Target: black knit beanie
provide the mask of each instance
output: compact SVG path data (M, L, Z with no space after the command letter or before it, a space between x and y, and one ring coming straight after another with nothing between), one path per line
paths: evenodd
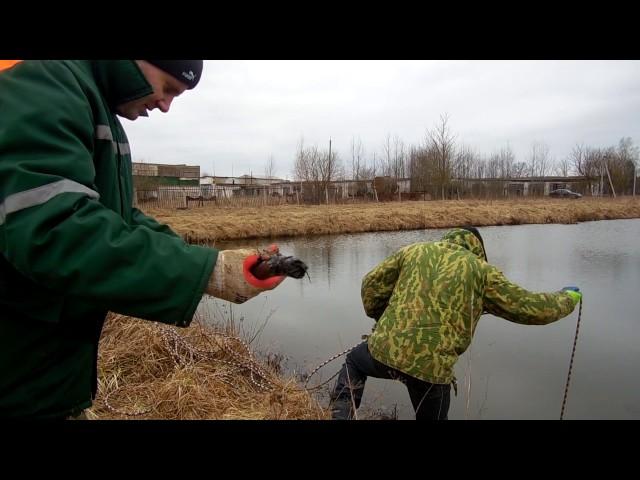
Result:
M166 72L183 83L187 85L188 89L193 89L198 83L200 79L203 67L203 60L145 60Z

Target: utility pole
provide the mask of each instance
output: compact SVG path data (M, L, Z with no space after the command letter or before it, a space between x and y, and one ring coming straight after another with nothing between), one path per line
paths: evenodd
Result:
M608 162L609 161L605 162L605 167L609 183L614 199L616 196L615 190L613 186L610 174L608 168ZM608 160L608 156L605 156L605 159Z
M328 191L328 186L331 179L329 174L329 176L326 181L325 188L326 204L328 205L329 204ZM329 143L329 161L327 171L331 173L331 163L332 159L331 154L331 138L330 136Z

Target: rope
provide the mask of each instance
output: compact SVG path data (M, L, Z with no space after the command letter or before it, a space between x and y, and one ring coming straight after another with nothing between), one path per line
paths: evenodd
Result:
M566 402L569 389L570 381L574 359L577 341L579 330L581 318L582 306L582 299L580 299L578 317L572 352L569 367L565 389L560 418L560 420L563 420Z
M265 390L272 390L276 383L271 379L269 374L260 367L254 357L247 343L236 336L215 330L214 334L225 339L220 346L224 352L227 353L237 361L229 361L214 357L217 353L216 351L200 349L192 345L183 337L174 330L168 327L163 326L159 326L160 334L164 341L166 347L172 354L175 364L179 365L181 358L178 352L178 347L181 347L189 353L189 360L200 359L211 359L226 364L248 370L250 374L249 380L258 387ZM240 343L246 351L246 355L244 356L238 353L232 348L228 346L226 339L234 340ZM258 382L254 379L254 375L260 378L268 385Z
M324 362L319 365L307 376L305 381L304 388L310 390L306 388L310 378L321 368L332 361L348 353L363 343L367 341L366 339L340 353L333 356ZM313 389L318 388L323 385L327 383L336 376L339 372L336 373L326 381L319 385L312 387Z

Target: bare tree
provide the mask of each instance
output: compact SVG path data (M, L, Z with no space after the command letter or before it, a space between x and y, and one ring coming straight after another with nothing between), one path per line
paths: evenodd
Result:
M567 177L569 174L571 166L571 163L569 158L564 158L556 163L555 168L555 173L559 176Z
M585 173L585 153L586 147L582 144L576 144L573 148L569 156L569 160L572 164L575 170L579 175L583 176L587 176Z
M498 154L499 166L499 177L504 179L512 177L512 172L515 161L515 155L511 148L508 142L505 147L501 148Z
M622 137L619 142L617 151L619 156L624 160L630 160L632 161L637 160L640 154L640 147L634 145L633 141L631 137Z
M275 163L273 155L270 155L265 166L264 174L267 179L274 177L275 173Z
M613 185L616 191L622 194L633 193L633 180L635 175L636 163L638 156L638 147L633 145L633 140L629 137L624 137L620 140L617 148L612 148L607 151L607 164Z
M405 172L406 154L404 142L396 135L394 137L393 149L392 176L396 178L405 178Z
M424 191L424 184L425 176L422 171L422 163L420 158L420 155L422 148L418 146L411 146L409 150L409 163L410 161L409 173L411 180L411 190L416 192L419 191Z
M601 159L601 154L599 150L587 147L583 144L577 144L572 150L569 159L578 175L585 177L589 191L591 191L594 184L598 184L598 180L602 178L603 170Z
M492 197L502 197L507 189L507 184L506 179L510 177L514 157L509 147L507 146L498 151L493 153L486 162L486 177L497 180L485 186L484 190L486 194Z
M376 158L376 153L374 150L373 155L373 156L370 162L369 167L370 176L367 177L372 179L378 174L379 170L378 162Z
M410 164L411 190L415 192L429 192L430 195L437 192L431 191L431 187L435 185L435 180L437 168L436 161L436 153L426 137L424 145L413 147L409 150Z
M301 137L298 144L296 155L294 162L293 175L294 179L299 180L310 181L311 170L310 161L307 157L304 146L304 139L305 138Z
M381 158L381 174L385 176L389 175L391 177L393 168L392 151L391 140L391 135L392 134L388 133L382 147L383 151L383 155Z
M462 145L458 150L455 157L453 168L453 174L455 178L462 179L468 179L474 177L474 168L479 160L476 153L468 145Z
M474 178L481 179L487 177L487 166L488 162L483 156L479 156L475 165L472 176Z
M448 124L449 118L448 114L440 115L440 121L435 128L427 133L432 148L436 156L437 171L436 176L436 182L440 190L441 198L445 200L445 190L449 187L451 176L451 165L455 151L455 136L451 134Z
M338 153L331 150L331 155L333 158L333 166L332 175L333 175L331 180L347 180L347 175L345 167Z
M302 138L299 144L294 163L294 176L297 180L301 180L307 182L311 190L310 195L315 203L320 203L326 198L330 182L335 180L344 173L338 156L335 150L319 150L316 145L305 148Z
M514 178L521 178L525 176L526 176L527 171L528 167L526 163L521 161L522 162L515 162L512 167L511 173L511 177Z
M387 134L385 141L382 146L383 154L381 157L380 166L380 174L393 177L394 178L404 178L406 175L406 167L409 163L407 150L404 143L397 134L392 139L391 134Z
M544 142L536 141L533 142L529 159L530 176L545 176L547 173L550 165L549 148Z
M328 194L327 193L330 182L344 177L344 171L342 164L336 151L331 149L331 143L327 152L326 150L319 152L318 168L319 172L319 189L320 193Z
M477 164L480 160L477 158L477 154L467 145L461 145L459 149L457 150L453 164L453 175L457 181L457 194L459 199L461 194L464 196L468 194L470 189L467 180L473 177L474 172L477 168Z
M360 174L360 179L371 180L376 176L375 155L375 153L373 159L362 166Z
M630 192L635 196L636 192L636 188L638 167L640 163L640 148L634 145L631 137L624 137L619 141L618 153L623 163L627 165L626 169L627 169L631 177L630 186Z
M486 164L486 172L487 178L499 178L500 174L500 158L499 154L495 153L490 156Z
M366 178L363 175L365 168L366 170L365 149L359 137L356 143L355 137L352 137L351 146L351 178L356 181Z

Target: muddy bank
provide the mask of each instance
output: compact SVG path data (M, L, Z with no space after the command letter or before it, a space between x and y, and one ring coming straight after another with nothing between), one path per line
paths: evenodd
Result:
M640 218L640 197L627 197L618 199L602 199L584 198L576 200L563 199L559 200L548 199L497 201L442 201L377 203L350 205L308 206L280 206L257 208L225 208L203 207L186 210L151 210L146 212L172 228L190 242L214 243L221 240L366 232L408 230L430 228L445 228L469 224L481 226L558 223L567 224L595 220Z

